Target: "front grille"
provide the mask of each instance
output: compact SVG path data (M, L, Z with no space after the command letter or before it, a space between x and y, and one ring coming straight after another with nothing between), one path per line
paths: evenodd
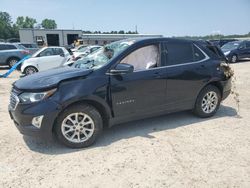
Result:
M21 92L13 88L10 95L10 108L13 110L15 110L19 102L18 94L22 93Z

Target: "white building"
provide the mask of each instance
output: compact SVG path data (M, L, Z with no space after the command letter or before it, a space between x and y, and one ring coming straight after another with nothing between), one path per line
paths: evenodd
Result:
M21 42L25 42L36 43L41 46L43 45L54 46L66 46L72 44L75 40L80 38L81 44L90 45L98 44L99 45L103 45L111 42L128 38L143 37L164 37L161 35L156 35L134 34L82 34L82 30L69 30L49 29L20 29L19 32L20 40Z
M65 46L69 44L72 44L77 38L81 37L82 33L82 31L80 30L68 30L50 29L20 29L19 32L20 40L21 42L25 42L36 43L41 46L43 45L54 46Z

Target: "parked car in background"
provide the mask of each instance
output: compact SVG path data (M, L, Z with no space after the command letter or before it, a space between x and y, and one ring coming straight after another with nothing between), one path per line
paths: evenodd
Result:
M226 44L221 48L223 52L230 62L235 63L242 59L246 58L250 58L250 41L233 41L235 42L230 42Z
M76 60L81 58L82 57L86 56L91 53L92 53L97 50L101 48L103 46L93 45L89 45L91 46L84 47L78 50L73 52L73 55Z
M236 39L220 39L218 40L209 40L212 44L217 46L221 47L227 43L230 42L239 41Z
M185 110L191 110L198 116L204 118L213 116L219 108L221 102L230 94L231 86L230 78L225 76L224 70L220 63L227 60L217 47L204 42L167 38L148 38L146 39L128 39L111 43L87 56L73 66L55 69L39 73L20 79L14 83L10 99L9 112L10 116L21 133L46 139L54 135L64 145L75 148L85 147L93 144L101 133L103 128L124 122Z
M50 69L63 66L65 62L69 61L71 58L71 56L67 50L63 47L44 47L36 52L28 59L23 62L21 68L21 72L26 75L34 74L34 73L47 70Z
M87 46L87 45L80 45L77 47L70 50L73 52L83 49L82 48L88 47Z
M10 68L20 60L26 56L31 54L30 53L30 52L23 47L16 44L10 43L0 43L0 65L8 65Z
M39 48L37 44L33 43L16 43L19 45L23 45L21 46L25 47L25 49L29 50L31 54L32 54L39 50Z

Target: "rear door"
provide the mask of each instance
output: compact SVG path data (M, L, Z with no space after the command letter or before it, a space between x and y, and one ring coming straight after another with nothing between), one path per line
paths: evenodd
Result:
M209 65L207 61L209 58L199 47L195 45L190 41L170 41L165 43L165 58L167 66L167 101L168 109L179 110L183 110L192 108L195 101L198 93L202 87L210 78L211 73Z
M148 114L150 115L157 111L159 111L163 109L166 103L166 69L162 65L161 50L158 43L152 45L144 46L136 49L131 53L122 59L120 63L125 63L133 65L135 69L133 73L126 74L122 75L110 76L110 80L112 103L113 108L115 117L122 117L144 115Z

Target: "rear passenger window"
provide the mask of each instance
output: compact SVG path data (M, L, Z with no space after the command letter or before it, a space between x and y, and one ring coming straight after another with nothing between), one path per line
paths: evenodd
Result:
M176 65L191 62L193 62L194 58L193 57L193 52L192 43L188 42L185 42L180 41L176 42L167 42L165 45L165 46L167 53L167 59L168 65Z
M194 61L200 61L204 59L205 57L205 55L194 45L193 44L193 49Z

